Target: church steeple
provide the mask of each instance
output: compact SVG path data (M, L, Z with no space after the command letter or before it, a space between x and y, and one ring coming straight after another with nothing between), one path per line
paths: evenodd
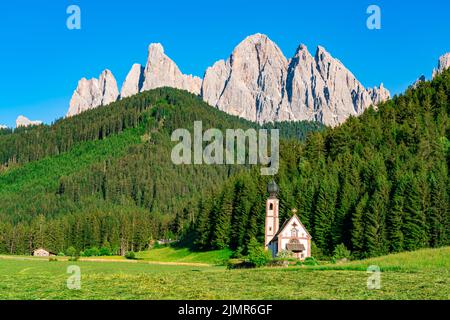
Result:
M267 250L269 242L273 239L274 235L278 232L279 226L279 201L277 197L279 190L278 186L273 179L272 181L268 183L267 190L269 194L269 198L267 199L266 206L265 232L265 245Z

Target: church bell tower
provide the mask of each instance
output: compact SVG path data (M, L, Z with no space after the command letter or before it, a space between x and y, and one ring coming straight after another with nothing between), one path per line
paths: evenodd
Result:
M278 186L273 179L267 186L267 190L269 194L269 198L267 199L266 206L265 232L265 246L267 250L268 245L278 231L279 227L279 200L277 199L277 195L279 191Z

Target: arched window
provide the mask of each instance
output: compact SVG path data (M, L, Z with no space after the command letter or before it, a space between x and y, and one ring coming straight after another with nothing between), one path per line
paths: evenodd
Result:
M269 206L269 210L273 210L273 203L270 203Z
M298 231L295 227L291 229L291 237L295 237L294 238L298 237Z

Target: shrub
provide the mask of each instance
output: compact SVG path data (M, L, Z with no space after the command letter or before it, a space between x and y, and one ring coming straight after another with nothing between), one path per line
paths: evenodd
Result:
M320 260L324 260L328 259L328 258L320 248L312 241L311 244L311 252L312 256L313 256Z
M99 253L100 256L111 256L111 251L108 247L102 246L104 247L100 248Z
M55 257L49 257L49 262L56 262L59 260Z
M100 255L100 251L97 247L93 247L89 249L90 251L90 255L93 256L98 256Z
M227 263L227 269L235 269L252 268L253 266L253 265L246 261L242 259L229 259Z
M289 259L294 258L294 255L292 251L284 250L282 250L278 252L277 257L277 258L284 259Z
M79 256L72 256L67 260L72 262L73 261L78 261L79 260Z
M335 247L332 258L332 261L335 262L339 260L347 260L351 258L351 254L350 250L347 249L344 244L340 244Z
M289 266L289 260L287 259L276 258L271 260L267 263L268 266L279 267L285 267Z
M64 252L60 252L59 251L58 256L62 257L60 256L65 256L65 253Z
M67 249L65 253L66 256L73 257L77 254L77 250L72 246L68 248Z
M272 258L270 252L265 250L263 246L259 244L255 238L252 238L248 246L248 262L254 266L255 267L261 267L267 265L267 264Z
M127 253L126 251L125 257L126 259L135 260L136 258L136 256L134 252L132 251L128 251Z
M100 252L98 248L96 247L92 247L87 249L84 251L84 256L88 257L95 256L99 256L100 254Z
M304 260L303 264L309 266L314 266L318 265L318 264L317 260L313 257L308 257Z

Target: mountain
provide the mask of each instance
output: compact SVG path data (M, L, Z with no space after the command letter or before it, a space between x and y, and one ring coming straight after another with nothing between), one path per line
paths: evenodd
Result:
M185 90L198 95L200 92L201 82L200 78L182 74L176 64L169 58L165 54L162 45L158 43L159 44L151 44L149 47L147 64L144 71L144 82L141 91L149 90L161 87L171 87Z
M138 64L133 64L133 65L126 78L122 86L120 97L122 98L126 98L133 95L138 94L142 89L144 81L144 73L145 69L142 65Z
M366 90L348 70L339 61L335 59L322 47L318 47L315 56L311 56L306 47L301 45L292 59L287 60L277 45L266 36L261 34L257 34L247 38L237 46L227 61L220 61L206 71L202 89L202 96L208 103L226 112L260 123L278 121L311 120L334 126L343 122L351 115L359 115L372 104L376 104L389 98L389 92L381 86L376 88Z
M4 125L0 125L0 130L7 129L8 129L8 127Z
M301 45L292 59L286 59L279 47L266 36L261 34L256 34L248 37L240 43L226 61L220 60L206 70L203 80L197 77L182 74L178 67L165 53L161 44L153 44L149 46L148 60L145 68L138 64L133 65L122 87L121 98L128 97L143 91L166 86L185 90L199 95L209 104L221 110L254 122L263 123L278 121L296 121L301 120L318 121L324 124L334 126L343 122L351 115L357 116L370 106L389 99L390 94L383 86L366 89L340 61L334 58L322 47L318 47L315 56L311 55L305 46ZM119 99L114 79L110 71L111 99L103 100L103 91L95 79L89 80L81 79L74 93L70 105L69 116L101 105L105 105L115 99Z
M280 188L280 223L291 217L291 209L296 208L302 222L312 235L313 255L317 258L331 256L337 245L343 244L358 258L383 255L391 252L410 251L420 248L450 246L450 70L446 70L435 77L433 81L421 82L401 95L364 111L360 117L352 117L340 126L309 135L305 143L293 141L282 142L280 146L280 170L275 178ZM200 199L196 205L190 207L191 214L197 217L192 230L185 235L198 248L204 250L230 247L237 256L247 253L247 247L251 239L256 238L260 243L264 243L264 225L268 178L261 175L253 168L235 175L209 197Z
M437 68L436 67L433 71L433 76L431 77L435 78L438 75L443 73L446 70L450 68L450 53L446 53L439 58Z
M58 252L72 245L81 250L94 246L99 247L107 244L120 251L139 250L147 246L150 239L175 237L188 227L189 210L182 210L197 199L205 196L212 190L219 189L224 182L241 171L248 170L250 166L220 165L174 165L171 160L171 150L176 143L171 141L172 132L178 128L185 128L192 132L194 121L201 120L205 128L217 128L223 131L230 128L259 128L257 124L227 114L209 106L197 96L184 91L168 88L161 88L147 91L113 103L83 112L79 115L59 120L50 126L38 126L23 130L0 132L0 253L16 253L27 254L35 247L42 246ZM309 132L324 129L314 122L270 124L281 129L280 137L303 140ZM179 221L175 223L177 215L182 218L182 227Z
M118 100L119 94L116 80L110 70L105 70L100 74L99 79L94 78L89 80L82 78L79 82L70 102L70 106L67 115L68 117L76 115L87 110L95 108L101 105L107 105Z
M164 50L161 44L150 44L148 52L148 60L145 68L139 64L134 64L128 74L122 86L120 95L115 78L110 70L106 70L102 72L98 79L94 78L89 80L82 78L78 83L78 85L71 99L69 110L67 114L68 117L76 115L87 110L95 108L102 105L107 105L118 100L132 96L144 91L164 87L171 87L185 90L195 94L200 94L201 82L200 78L182 74L180 70L172 60L164 54Z
M42 121L32 121L25 117L21 115L16 119L16 128L23 127L27 127L31 126L38 125L42 124Z

